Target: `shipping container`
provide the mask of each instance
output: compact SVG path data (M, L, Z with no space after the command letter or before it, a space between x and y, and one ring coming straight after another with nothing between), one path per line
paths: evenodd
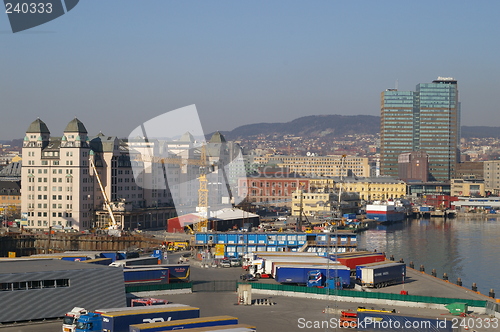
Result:
M200 327L221 326L231 325L238 324L238 320L236 317L226 316L211 316L213 317L196 318L190 319L186 319L175 321L170 321L157 323L137 324L131 325L129 332L154 332L175 330L196 328Z
M343 265L347 266L348 267L353 271L355 272L356 268L356 266L366 264L378 262L385 261L385 256L381 253L373 253L371 254L348 256L341 257L339 256L337 260Z
M394 284L403 282L406 275L406 266L404 263L400 263L388 262L388 263L379 265L360 267L360 273L361 277L359 281L362 286L379 288Z
M199 308L189 307L175 307L159 308L155 306L154 308L143 309L143 308L132 311L121 311L102 314L102 329L114 332L129 332L129 325L147 322L157 322L182 320L192 318L197 318L200 316L200 312Z
M383 261L379 262L371 263L359 265L356 268L356 279L361 279L361 268L364 267L369 267L386 264L392 261Z
M322 276L323 280L330 278L338 277L342 278L342 283L344 287L348 287L350 284L350 269L344 266L340 265L334 266L314 265L309 265L285 266L278 266L276 273L276 281L280 283L290 283L302 285L306 285L308 283L309 275L310 271L320 271Z
M284 266L310 266L312 265L325 268L329 267L332 268L336 266L340 266L344 268L345 266L335 261L330 261L328 262L319 263L315 262L274 262L272 266L272 275L275 279L276 278L277 270L279 267Z
M280 264L293 263L314 264L318 263L329 264L327 263L334 264L334 262L327 258L319 256L296 256L290 257L274 256L268 257L270 256L264 258L263 269L265 274L268 274L274 277L275 273L275 266Z
M190 264L161 264L159 265L155 265L154 268L167 268L169 271L169 283L176 282L190 282ZM125 269L135 269L150 268L154 266L135 265L137 266L126 266Z
M357 312L358 322L357 330L362 331L399 332L403 331L408 332L453 332L452 324L453 324L452 320L444 318L427 318L419 316L394 314L388 313L366 312Z
M169 269L161 267L151 266L152 267L140 268L136 268L132 269L128 268L123 269L125 285L139 285L162 284L169 284Z
M111 258L113 262L119 259L119 256L117 252L101 252L99 255L100 257L105 258Z
M131 324L141 324L155 322L164 322L194 318L198 318L200 313L199 308L180 306L175 307L161 308L156 307L144 308L136 308L136 310L132 310L118 311L99 314L97 313L90 313L86 315L82 315L78 320L76 327L76 332L99 332L103 331L114 332L128 332Z

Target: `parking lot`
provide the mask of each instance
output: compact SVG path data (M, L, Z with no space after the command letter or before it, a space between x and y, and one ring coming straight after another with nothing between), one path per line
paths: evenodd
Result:
M301 331L305 330L330 331L343 330L336 325L340 310L356 310L358 304L314 299L308 299L278 296L270 296L259 294L252 294L252 298L265 300L274 305L257 305L247 306L237 304L237 293L233 291L214 292L208 291L201 291L190 294L153 295L154 297L163 298L175 303L186 304L200 308L202 317L221 315L228 315L238 317L240 323L256 326L258 331L272 332L283 331ZM192 264L191 275L193 282L213 281L217 280L224 281L237 281L245 271L241 267L215 268L202 268L200 262L189 260ZM1 332L61 332L61 320L49 322L5 327L1 328ZM418 309L393 306L384 308L375 306L369 308L395 310L399 313L452 320L454 318L446 311L427 309ZM170 255L169 259L173 262L180 257L181 253L175 253ZM489 331L482 329L475 329L479 331ZM260 282L274 282L261 280Z

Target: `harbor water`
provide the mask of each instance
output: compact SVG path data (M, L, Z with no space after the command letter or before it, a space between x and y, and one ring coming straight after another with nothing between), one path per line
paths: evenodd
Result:
M436 269L437 277L442 278L443 273L447 273L450 282L455 283L458 277L462 279L463 286L470 289L473 283L477 283L478 291L486 295L493 288L500 298L500 217L493 216L461 217L450 219L437 218L425 219L409 219L403 222L390 225L380 225L375 228L358 234L358 247L370 250L385 252L388 258L393 255L396 261L403 259L408 265L412 260L417 271L423 264L426 273L431 274L432 269Z

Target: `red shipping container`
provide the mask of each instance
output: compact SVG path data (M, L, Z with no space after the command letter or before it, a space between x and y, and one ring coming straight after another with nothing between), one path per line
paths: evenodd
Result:
M370 263L381 262L386 260L384 255L380 254L371 254L367 255L359 256L343 257L339 257L338 260L341 264L346 266L352 270L355 270L357 265L369 264Z

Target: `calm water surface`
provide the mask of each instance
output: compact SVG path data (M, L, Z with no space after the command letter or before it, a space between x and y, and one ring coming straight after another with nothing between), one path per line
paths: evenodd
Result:
M450 282L455 283L459 276L462 280L464 287L471 288L473 281L477 284L479 292L487 294L492 287L500 298L500 218L478 217L475 218L458 218L445 220L441 218L408 220L404 222L386 226L379 226L375 229L369 230L358 235L358 247L385 252L388 256L393 255L397 261L402 258L408 264L413 261L417 270L423 264L427 273L431 273L431 269L436 269L438 277L442 277L444 272L448 274Z

